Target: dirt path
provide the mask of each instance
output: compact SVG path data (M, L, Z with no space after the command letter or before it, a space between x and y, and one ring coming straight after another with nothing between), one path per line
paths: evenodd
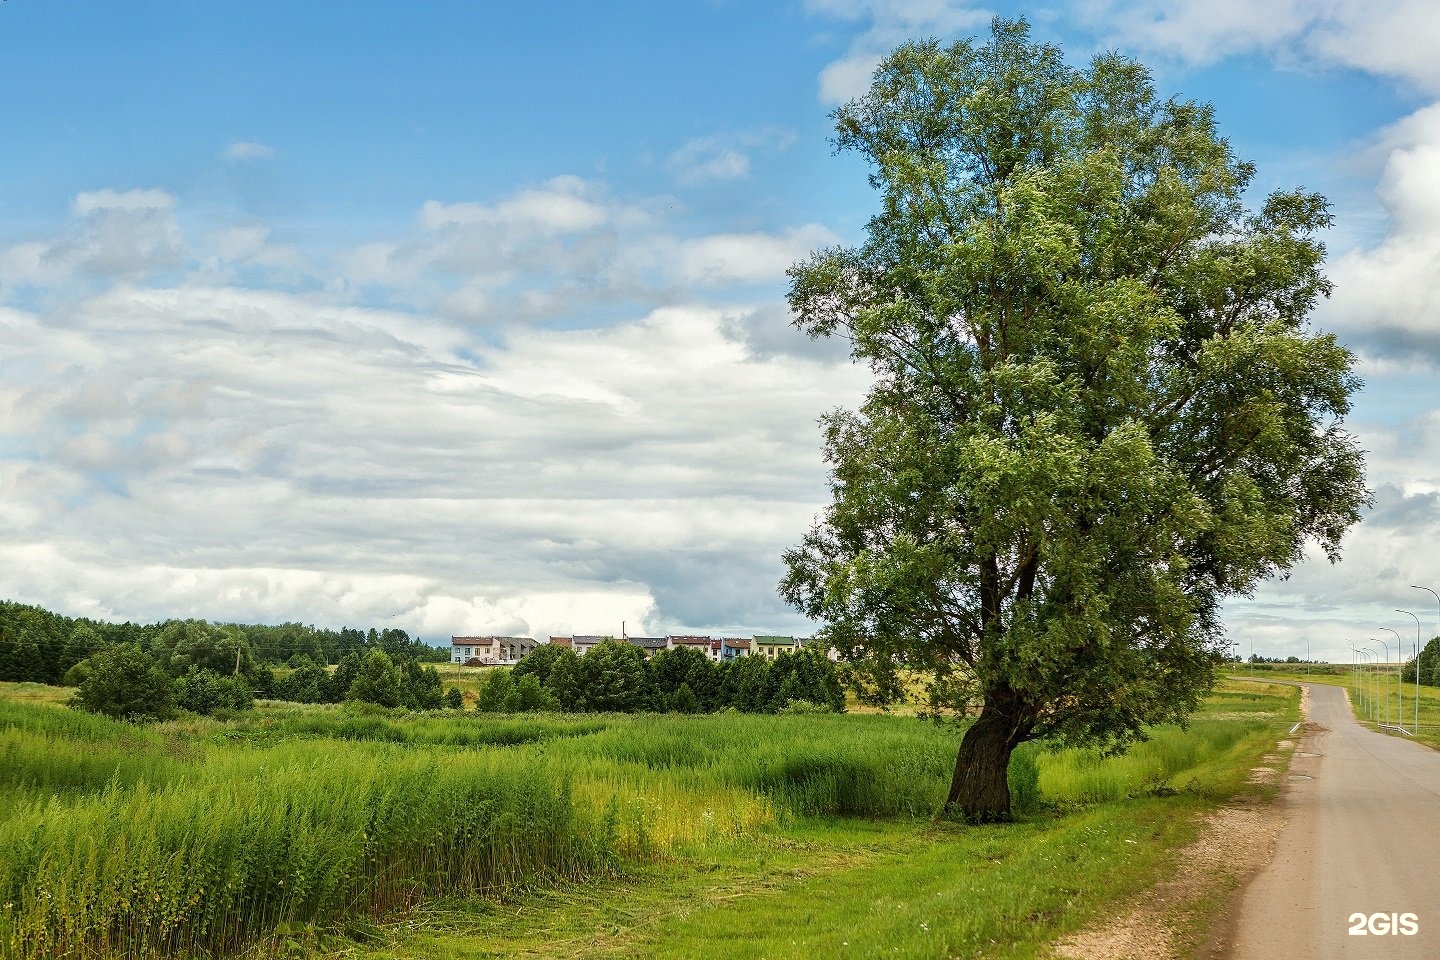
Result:
M1238 886L1267 864L1285 820L1278 805L1255 799L1222 807L1205 819L1199 837L1181 851L1175 876L1149 890L1121 915L1101 925L1063 939L1055 947L1052 955L1060 960L1173 960L1217 953L1223 949L1224 927L1218 929L1212 911L1222 908ZM1294 744L1282 740L1277 751L1251 772L1251 782L1274 783L1284 770L1285 752Z

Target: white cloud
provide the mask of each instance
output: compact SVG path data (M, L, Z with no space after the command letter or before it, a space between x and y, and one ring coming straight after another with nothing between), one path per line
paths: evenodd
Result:
M1274 54L1284 60L1353 68L1406 80L1423 90L1440 93L1440 61L1432 54L1440 45L1440 9L1428 0L1328 0L1322 3L1294 0L1255 3L1248 0L1098 0L1075 9L1080 19L1101 31L1105 44L1118 45L1132 53L1165 55L1193 64L1210 64L1230 55L1257 52Z
M667 166L681 183L696 184L742 179L750 173L750 160L748 155L740 150L708 140L690 141L670 157Z
M839 244L839 236L819 224L808 224L776 234L731 234L708 236L683 243L678 252L677 267L680 277L688 283L758 282L780 280L791 265L806 258L814 251Z
M65 231L54 240L24 242L0 252L0 283L54 285L67 282L79 272L108 277L136 277L160 269L181 266L186 251L174 213L174 197L158 189L102 190L78 194L71 205L75 218Z
M224 159L231 161L246 161L270 159L274 157L276 152L274 148L266 144L253 141L238 141L229 145L224 152Z
M992 12L967 0L806 0L806 10L816 15L865 25L865 29L853 39L846 54L823 69L819 78L819 98L824 104L835 105L862 95L868 90L874 69L883 55L905 40L928 37L950 40L970 36L990 20Z
M1440 103L1424 108L1382 132L1368 151L1384 156L1384 166L1376 190L1390 218L1388 232L1378 245L1350 249L1333 258L1328 268L1337 290L1319 314L1325 324L1344 332L1351 342L1384 356L1411 356L1433 363L1440 354Z
M448 227L497 226L530 231L546 237L594 230L608 220L611 212L595 198L599 192L595 185L573 176L563 176L551 179L538 188L525 190L495 205L472 203L444 204L434 200L425 202L420 215L421 224L428 230L440 230Z
M72 612L145 618L175 615L336 623L390 623L431 632L494 630L533 633L615 629L621 619L656 630L737 622L776 630L800 621L774 597L780 551L801 536L823 492L816 414L860 395L863 372L784 354L756 358L732 332L746 313L695 306L668 307L608 328L585 331L515 330L496 343L473 342L460 328L421 313L359 309L279 292L190 285L160 289L118 287L69 307L60 332L46 315L0 312L0 411L6 412L0 432L0 592Z
M751 173L751 155L757 153L770 153L786 149L795 142L795 134L792 130L766 127L697 138L687 141L666 160L666 169L680 182L687 185L697 185L743 179Z

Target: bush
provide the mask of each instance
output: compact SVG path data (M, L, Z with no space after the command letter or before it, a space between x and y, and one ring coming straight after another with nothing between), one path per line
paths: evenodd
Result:
M62 679L62 685L69 687L78 687L89 677L92 668L90 661L86 659L78 662L71 666L65 673Z
M218 710L243 710L253 708L254 698L252 690L243 678L235 676L223 676L210 669L191 667L189 671L174 683L177 703L179 707L201 715L209 715Z
M175 694L171 679L150 657L134 645L125 643L101 652L91 658L91 673L80 686L71 703L82 709L126 720L166 719L174 715L175 707Z
M401 670L383 650L372 649L361 663L359 669L346 694L346 700L365 702L389 708L402 705L406 694Z
M297 668L277 683L274 692L275 698L298 703L322 703L328 700L329 673L321 667L308 662Z
M514 691L514 685L508 669L493 669L480 684L477 691L475 711L485 713L497 713L509 710Z
M456 710L463 709L464 705L463 693L457 687L450 687L446 692L444 698L444 704L447 708Z

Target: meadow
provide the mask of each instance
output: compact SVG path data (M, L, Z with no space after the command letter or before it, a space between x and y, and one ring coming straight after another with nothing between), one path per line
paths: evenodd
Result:
M1123 756L1026 746L1011 765L1020 823L974 829L935 821L948 782L959 731L902 715L417 715L348 706L266 704L231 718L186 718L142 728L67 709L59 688L0 684L0 957L364 956L384 957L647 956L1023 956L1163 873L1196 814L1247 790L1245 774L1273 745L1296 710L1290 690L1247 684L1218 690L1188 729L1162 728Z

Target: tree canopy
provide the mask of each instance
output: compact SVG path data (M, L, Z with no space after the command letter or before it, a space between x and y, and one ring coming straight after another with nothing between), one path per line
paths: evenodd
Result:
M924 671L950 707L980 707L961 744L947 808L977 821L1009 817L1006 765L1015 745L1036 738L1121 748L1151 723L1182 720L1209 688L1223 640L1218 604L1297 563L1311 542L1335 559L1342 535L1367 501L1361 453L1341 422L1357 384L1352 355L1331 336L1308 330L1307 316L1329 287L1317 233L1331 222L1325 198L1301 190L1274 192L1254 211L1243 202L1255 168L1234 156L1207 105L1159 97L1144 66L1113 53L1072 68L1057 47L1032 42L1025 21L995 20L989 42L906 42L879 64L869 93L835 111L836 147L867 159L881 205L859 247L826 249L792 268L789 299L798 327L814 337L843 336L875 381L859 410L830 412L822 420L833 500L801 544L787 553L781 596L825 625L825 638L872 668L880 690L898 668Z

